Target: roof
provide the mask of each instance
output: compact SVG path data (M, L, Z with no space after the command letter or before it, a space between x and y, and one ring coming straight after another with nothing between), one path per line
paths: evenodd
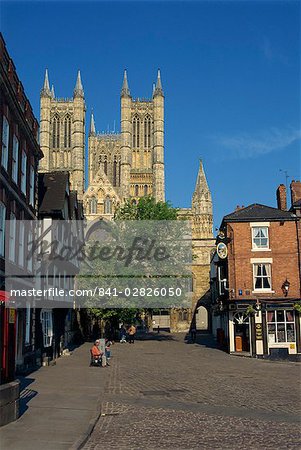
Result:
M296 219L296 215L289 211L285 211L275 208L255 203L243 208L237 210L223 217L223 222L247 222L259 220L262 221L278 221L283 220L287 221Z
M68 172L58 171L57 172L43 173L39 173L39 214L56 213L63 211L66 193L66 187L69 183L69 176Z

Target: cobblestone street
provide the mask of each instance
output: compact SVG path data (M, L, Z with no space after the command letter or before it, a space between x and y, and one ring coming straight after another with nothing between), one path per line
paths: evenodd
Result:
M210 340L204 336L198 344L186 344L183 334L175 335L162 334L149 339L136 341L134 345L124 344L114 344L110 371L101 407L101 415L90 437L84 445L84 450L101 449L205 449L212 448L235 449L300 448L300 394L299 390L300 364L288 362L275 362L232 356L212 347Z

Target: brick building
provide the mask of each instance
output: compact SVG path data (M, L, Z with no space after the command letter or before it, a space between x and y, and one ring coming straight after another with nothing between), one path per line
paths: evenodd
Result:
M230 353L245 352L253 356L274 355L283 356L301 354L300 327L300 299L301 295L300 276L300 217L301 183L294 180L291 184L291 209L287 210L285 186L280 185L277 191L277 208L256 204L240 208L223 218L216 244L217 249L213 257L211 267L212 314L213 332L218 334L218 340L226 344Z
M34 221L37 216L37 178L36 174L39 160L42 156L38 142L38 123L33 114L31 106L26 96L21 82L18 77L14 64L8 52L2 35L0 33L0 128L1 138L0 161L0 291L8 290L5 274L9 272L18 273L20 287L29 288L30 282L23 277L33 274L33 268L30 261L26 257L26 251L31 235L25 231L27 221ZM3 385L14 380L16 365L20 366L31 363L35 356L34 336L35 312L29 308L5 308L5 302L0 301L0 341L1 353L0 361L1 383ZM15 401L1 409L2 422L9 421L17 413Z

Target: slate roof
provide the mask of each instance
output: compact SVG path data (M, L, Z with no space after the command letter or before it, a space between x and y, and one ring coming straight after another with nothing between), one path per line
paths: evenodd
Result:
M64 204L66 193L66 186L69 180L68 172L52 172L48 173L40 173L39 176L39 214L54 213L60 213L64 208Z
M279 209L255 203L243 208L242 208L227 215L223 217L223 222L239 222L262 221L278 221L283 220L287 221L296 219L296 215L292 212L288 211L284 211Z

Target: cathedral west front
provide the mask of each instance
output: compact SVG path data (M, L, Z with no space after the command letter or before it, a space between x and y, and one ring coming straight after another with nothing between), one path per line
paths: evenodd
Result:
M39 172L68 171L70 176L71 189L77 191L78 197L83 203L86 220L103 219L112 220L116 208L127 199L135 201L144 196L153 196L157 201L165 201L164 132L164 94L159 70L150 98L136 99L132 97L125 70L120 96L120 133L101 133L97 132L94 114L91 114L88 136L88 157L87 172L85 168L86 117L86 104L80 72L78 74L72 98L56 98L54 89L50 87L47 70L45 74L44 84L40 96L40 145L44 155L39 168ZM200 161L198 174L190 208L179 208L178 216L191 219L194 257L192 272L192 306L190 310L172 319L172 313L170 319L174 324L173 329L186 330L199 301L209 289L209 277L210 255L214 245L212 226L212 201L202 162Z

